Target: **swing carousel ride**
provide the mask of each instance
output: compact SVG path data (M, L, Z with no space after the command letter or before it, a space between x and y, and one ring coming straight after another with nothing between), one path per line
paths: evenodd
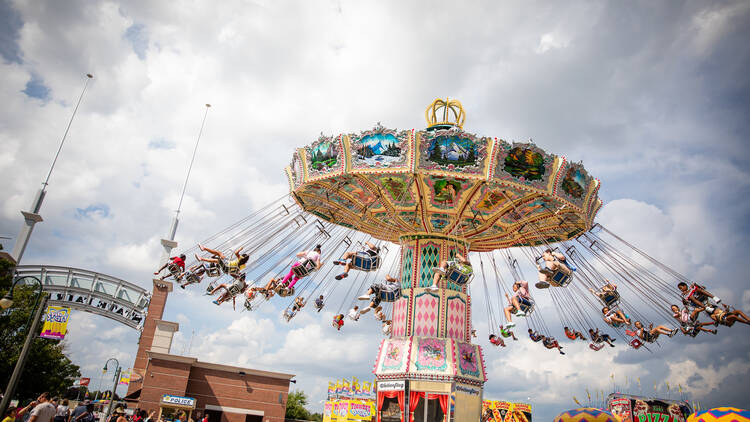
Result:
M378 125L362 133L323 137L296 151L286 172L292 192L185 252L190 258L185 271L178 262L168 265L167 277L174 277L184 287L211 278L207 293L219 295L214 303L243 301L245 311L257 310L274 296L288 304L283 314L287 322L304 308L312 312L330 309L334 292L345 291L332 323L335 329L346 330L368 312L381 321L384 335L373 370L378 381L390 381L397 392L384 392L395 398L408 380L411 394L456 393L455 420L476 419L481 408L481 389L486 380L482 347L473 343L471 286L481 283L491 346L505 346L504 338L517 338L511 330L519 320L525 320L531 340L562 354L562 346L547 323L534 298L543 295L566 330L557 334L588 343L597 352L620 337L628 347L652 350L661 336L698 335L708 324L750 323L744 314L725 305L714 295L593 221L602 204L597 194L600 184L582 165L544 151L533 143L512 143L463 131L465 113L459 101L437 99L425 110L426 130L394 130ZM529 289L522 268L532 267L536 289ZM710 322L698 322L704 311ZM679 282L687 285L683 293L676 287Z

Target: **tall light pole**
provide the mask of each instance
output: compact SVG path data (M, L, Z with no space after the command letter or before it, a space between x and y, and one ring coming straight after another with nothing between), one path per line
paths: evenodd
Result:
M0 308L7 309L13 304L13 291L19 281L28 278L35 280L38 285L36 296L35 308L30 319L27 323L27 335L22 349L0 404L0 414L4 415L10 401L15 392L20 377L25 366L32 342L38 329L42 314L47 302L47 294L42 290L43 286L41 282L37 277L31 276L23 276L15 279L8 292L0 301Z
M31 211L21 211L24 221L15 243L12 255L16 263L20 263L33 230L36 223L44 221L39 213L46 193L46 188L50 179L53 170L61 151L73 121L83 97L89 82L94 76L90 74L86 74L86 78L84 86L65 131L62 139L47 176L40 189L38 190L31 207Z
M179 221L179 215L184 196L198 147L204 127L208 111L211 106L212 105L207 103L202 121L189 166L176 212L171 224L169 232L166 239L161 239L161 243L163 247L163 251L159 266L165 264L170 256L172 249L176 247L175 237Z
M114 361L116 364L116 368L114 376L114 384L112 390L112 395L107 410L104 420L106 421L111 413L113 405L115 399L115 395L116 389L118 384L121 371L121 366L120 368L119 361L115 358L109 358L105 363L103 370L103 373L106 373L108 365L110 361Z

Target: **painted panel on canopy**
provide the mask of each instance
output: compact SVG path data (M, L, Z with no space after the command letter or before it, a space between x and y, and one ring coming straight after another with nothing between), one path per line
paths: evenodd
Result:
M479 360L479 351L477 350L477 346L467 343L455 342L456 346L456 352L455 359L457 362L458 372L461 376L465 376L475 378L480 378L481 374L481 364Z
M570 163L566 161L564 166L560 170L557 186L555 188L555 193L562 198L570 202L580 209L584 208L584 203L588 191L593 179L584 168L582 164L578 163Z
M380 369L377 373L390 373L405 372L408 368L408 354L411 343L408 339L390 339L384 341L383 348L381 352L382 356Z
M362 132L358 135L353 134L349 135L351 146L352 170L395 169L408 167L409 141L411 131L401 131L401 132L378 125L374 129Z
M494 179L500 181L508 181L550 192L551 188L555 156L547 153L532 143L515 143L511 145L501 140L498 144L494 173Z
M431 206L438 209L451 210L458 210L462 200L465 200L465 195L477 181L463 178L459 178L440 176L425 175L422 179L427 187L427 195L430 201Z
M484 215L490 215L495 213L510 205L508 199L515 201L528 193L512 186L497 184L492 184L486 184L481 187L479 192L475 195L476 199L472 204L471 209L474 213Z
M486 175L487 148L491 138L479 138L475 135L453 128L452 129L420 132L421 137L419 149L419 168L430 170L457 171L467 175Z
M414 187L411 176L399 174L390 174L386 175L369 176L369 180L381 188L381 191L385 192L383 195L385 199L390 201L395 207L413 207L416 205L415 196L413 191Z
M506 213L501 217L500 221L505 224L511 225L516 223L521 220L525 221L532 219L537 218L546 213L553 213L558 207L558 202L548 197L537 197L513 208L508 209Z
M453 217L447 214L438 213L434 213L430 215L429 220L430 224L435 232L442 232L450 223Z
M421 227L421 215L419 215L413 211L400 211L398 214L400 217L406 224L415 228L415 231L422 231L418 229Z
M292 174L295 186L295 189L301 185L303 181L304 172L302 160L299 155L299 151L295 151L293 155L292 163L291 164Z
M378 198L362 185L358 178L350 176L343 176L338 178L342 182L340 189L347 193L352 198L363 206L369 206L369 210L373 210L379 208L376 204Z
M417 347L416 353L413 353L413 361L416 371L421 372L446 372L449 370L448 365L448 355L447 340L438 338L428 337L414 337Z
M332 137L328 137L321 135L319 139L309 146L305 147L308 174L310 179L312 179L340 170L342 166L343 154L343 150L339 139Z

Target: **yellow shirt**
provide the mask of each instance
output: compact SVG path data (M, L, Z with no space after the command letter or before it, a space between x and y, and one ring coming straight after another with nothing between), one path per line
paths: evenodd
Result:
M5 417L2 421L3 422L14 422L15 420L15 418L9 416Z

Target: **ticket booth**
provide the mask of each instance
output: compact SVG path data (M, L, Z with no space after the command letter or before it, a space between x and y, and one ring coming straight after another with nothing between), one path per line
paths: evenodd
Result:
M170 421L177 421L180 413L185 412L187 421L191 418L192 412L195 408L196 402L195 398L171 395L163 395L160 401L160 406L159 415L157 420Z

